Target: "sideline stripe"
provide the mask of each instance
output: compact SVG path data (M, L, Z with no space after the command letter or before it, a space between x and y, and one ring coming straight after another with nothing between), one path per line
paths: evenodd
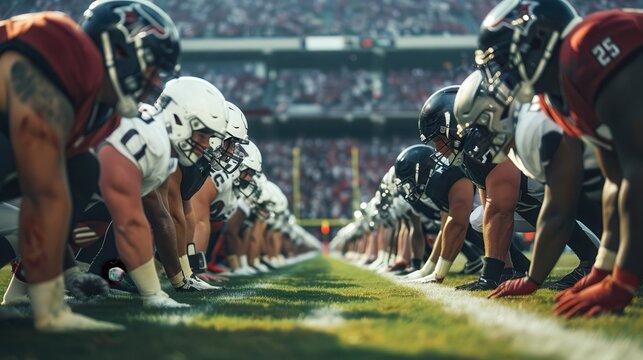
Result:
M487 299L475 297L468 294L443 285L407 283L385 273L383 277L388 279L395 283L417 290L430 300L441 303L448 312L465 315L486 330L486 334L499 337L511 343L515 348L535 355L546 356L553 356L573 360L598 359L608 360L643 359L643 350L638 342L632 339L614 338L609 338L599 333L582 330L566 328L559 322L553 319L544 318L528 311L522 312L511 307Z

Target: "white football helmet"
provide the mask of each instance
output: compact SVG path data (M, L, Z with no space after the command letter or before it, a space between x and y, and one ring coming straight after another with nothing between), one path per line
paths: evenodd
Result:
M215 149L219 149L220 156L215 156L212 163L213 169L218 170L222 169L229 173L233 173L241 164L244 157L244 153L240 146L248 143L248 125L246 117L240 109L235 105L226 101L229 115L229 121L226 130L226 134L222 146L214 146L217 144L211 143L211 147Z
M225 138L229 115L228 107L225 102L225 98L215 86L200 78L185 76L168 82L155 104L158 111L158 115L162 117L167 127L170 140L178 156L181 165L188 166L196 163L206 149L197 143L193 137L195 131L210 136L210 145L214 144L220 146Z
M251 141L246 144L240 145L245 154L239 169L241 174L233 183L233 188L237 193L246 197L247 198L251 197L257 189L255 178L262 170L262 156L257 146Z
M261 220L266 221L277 214L284 213L288 208L288 202L286 197L276 184L270 181L266 181L261 187L261 192L256 201L254 207L257 215Z

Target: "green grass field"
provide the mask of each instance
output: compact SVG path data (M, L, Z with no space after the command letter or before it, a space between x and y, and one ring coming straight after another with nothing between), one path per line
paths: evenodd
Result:
M97 333L43 334L34 332L30 319L0 321L0 358L5 359L213 359L292 359L331 358L362 359L385 358L396 359L419 358L443 359L464 358L522 359L535 357L507 344L502 338L489 336L490 331L472 323L466 316L445 312L439 304L428 300L416 291L389 281L378 275L333 258L320 257L259 277L232 280L225 283L226 289L216 295L186 294L170 294L177 299L192 304L192 309L163 312L141 309L139 300L123 296L107 298L94 304L73 304L74 311L126 325L127 331L114 333ZM581 328L612 336L627 337L643 345L643 323L641 302L638 298L635 304L624 316L610 316L588 321L573 321L567 324L571 329ZM549 317L553 292L541 291L531 300L501 300L507 305ZM0 290L4 291L10 274L6 267L0 274ZM447 285L465 282L473 277L452 276Z

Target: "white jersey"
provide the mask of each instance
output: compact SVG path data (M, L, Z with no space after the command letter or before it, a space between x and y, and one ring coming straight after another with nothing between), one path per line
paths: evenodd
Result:
M240 172L237 170L232 175L223 170L218 170L213 172L210 178L217 190L217 195L210 205L210 217L211 221L226 221L234 212L238 206L238 200L234 191L233 190L233 182L240 176Z
M515 132L515 150L510 150L508 156L523 173L532 179L544 184L546 181L545 168L550 163L560 144L563 134L563 130L552 120L544 113L540 109L537 101L530 104L526 104L522 105L517 114L518 117ZM593 146L585 143L584 145L584 168L585 172L598 170L598 163L595 155Z
M177 166L177 159L171 157L171 147L165 124L161 121L144 115L144 118L122 118L120 126L111 134L107 137L106 142L113 146L117 151L136 165L142 174L141 195L145 196L164 182L170 174L174 172Z

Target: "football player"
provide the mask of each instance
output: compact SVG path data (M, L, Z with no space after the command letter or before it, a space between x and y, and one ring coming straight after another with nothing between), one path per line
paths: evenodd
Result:
M159 82L159 72L175 72L180 51L178 31L169 16L155 5L143 0L94 2L85 13L82 28L61 13L47 12L18 16L0 23L0 93L3 99L0 103L2 163L0 167L0 182L4 184L11 173L16 172L22 199L20 218L20 247L29 287L36 328L40 330L61 331L76 329L114 329L118 327L73 314L63 302L62 255L71 222L72 206L66 172L68 162L79 156L96 165L96 160L87 152L119 125L119 117L115 110L126 116L136 115L138 102Z
M641 116L643 105L639 96L643 74L643 37L639 36L643 27L643 13L639 10L618 9L593 13L583 20L566 0L543 0L537 1L505 0L492 9L483 22L479 35L476 61L483 69L490 84L494 84L493 95L507 103L514 99L527 103L535 94L540 96L542 109L570 135L592 142L597 145L599 162L605 178L602 209L605 229L601 242L603 251L591 272L575 286L559 296L556 312L567 317L578 315L590 316L603 312L620 312L630 303L643 275L643 266L639 258L643 250L643 241L636 238L636 223L641 218L643 199L643 147L638 135L642 128Z
M199 287L206 290L215 290L220 289L208 284L193 273L188 256L188 243L192 247L196 222L192 208L191 199L210 176L213 170L223 169L230 173L234 172L238 167L243 157L239 145L247 141L247 123L244 118L238 114L238 108L230 106L227 102L226 112L228 119L228 124L226 128L226 136L222 142L215 138L211 138L210 149L205 152L216 152L211 156L203 156L196 163L189 165L180 164L177 170L170 176L167 189L169 210L173 224L169 224L166 220L158 225L175 229L178 253L183 274ZM189 94L189 89L184 91Z
M598 242L595 234L602 234L600 200L603 181L594 152L594 147L589 144L583 145L579 140L563 135L563 131L541 111L536 97L532 103L515 106L510 113L504 104L499 103L486 91L482 72L476 71L464 81L456 97L455 112L459 123L464 127L474 127L479 135L475 144L465 144L464 152L478 159L497 162L509 157L522 172L531 178L545 184L545 196L537 224L533 262L528 277L504 283L492 296L521 295L528 294L539 288L557 261L568 241L573 249L588 243L584 238L588 237ZM590 258L581 258L579 266L551 287L561 291L571 286L590 271L594 261L594 256ZM570 197L563 194L577 192L575 175L583 175L581 194L578 198L578 205L565 202ZM577 219L583 223L575 226L575 209L579 209ZM579 166L585 168L580 171L574 167ZM477 120L485 118L482 124ZM585 251L588 255L594 251Z
M250 198L256 190L256 185L252 177L262 172L261 166L262 162L260 151L254 143L250 141L240 146L245 153L239 170L229 174L224 170L215 171L195 195L192 202L196 220L195 241L198 250L205 251L209 244L211 223L221 221L225 223L224 230L228 252L228 259L232 273L247 275L255 272L250 269L247 256L248 244L241 235L241 227L247 215L239 206L238 194ZM238 114L242 114L239 110Z
M212 137L222 143L228 122L225 99L215 86L202 79L191 77L180 77L167 83L154 108L148 106L140 119L129 119L116 130L99 149L98 154L101 165L100 191L111 216L116 245L120 256L143 299L144 305L150 307L179 307L161 289L154 264L151 229L145 213L154 222L161 218L170 219L164 196L168 176L176 170L177 164L188 165L196 163L210 145ZM173 286L178 290L201 290L198 282L181 272L173 234L155 233L160 254L177 264L167 274ZM165 247L170 254L162 254ZM170 156L170 149L175 157Z
M441 283L446 276L453 262L463 246L466 234L470 239L473 232L469 224L469 216L472 210L474 195L474 186L459 167L440 166L435 162L434 149L427 145L419 144L407 148L400 153L396 160L395 169L399 191L410 204L420 203L422 198L428 198L431 203L438 207L442 212L441 228L436 240L435 253L439 258L432 256L435 266L434 270L430 273L425 275L420 282L436 282Z
M515 210L526 220L535 225L541 202L534 196L533 188L531 195L526 176L522 176L519 170L509 160L497 165L493 164L482 165L464 154L461 150L463 141L458 132L456 119L452 109L459 86L450 86L437 91L431 95L422 108L419 119L420 140L424 143L434 142L436 154L447 159L450 165L461 166L466 176L478 187L484 211L483 222L483 235L485 247L485 265L480 279L459 288L467 290L486 290L495 289L500 282L527 272L529 262L524 255L511 246ZM511 258L509 254L509 249L513 249ZM514 272L514 266L519 270Z

